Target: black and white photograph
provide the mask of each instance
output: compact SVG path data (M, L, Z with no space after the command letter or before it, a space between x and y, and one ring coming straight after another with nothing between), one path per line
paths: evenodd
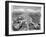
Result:
M32 3L30 2L30 3L29 2L26 2L24 3L24 2L8 2L8 4L6 4L7 5L7 8L8 8L6 12L8 12L8 18L7 19L8 19L6 22L8 21L8 25L7 26L8 26L8 28L6 28L8 30L8 35L12 35L12 34L15 35L15 34L35 34L35 33L37 34L37 33L40 34L40 33L44 33L44 3L39 3L37 4L37 3ZM9 20L9 21L8 20ZM7 32L7 31L6 32Z

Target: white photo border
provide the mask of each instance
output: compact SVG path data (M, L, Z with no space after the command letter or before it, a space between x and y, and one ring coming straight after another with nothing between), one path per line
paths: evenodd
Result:
M5 29L6 30L6 35L21 35L21 34L41 34L41 33L45 33L45 3L36 3L36 2L19 2L19 1L6 1L6 4L7 6L6 6L6 11L7 13L6 13L7 15L4 15L8 17L6 18L7 19L5 23L7 23L5 24L6 25L6 29ZM41 7L42 9L41 9L41 16L43 16L41 17L41 30L37 30L37 31L36 30L33 30L33 31L13 31L11 30L11 5L19 5L21 6L24 5L25 6L26 5L26 6L36 6L36 7ZM7 25L6 24L7 24Z

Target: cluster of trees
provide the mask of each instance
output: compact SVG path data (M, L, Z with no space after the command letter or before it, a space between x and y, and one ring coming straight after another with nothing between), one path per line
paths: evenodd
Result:
M40 29L40 22L39 24L41 15L40 13L28 13L28 16L25 12L25 14L20 12L16 13L18 12L13 12L12 15L12 22L13 20L12 28L14 31L25 30L33 30L31 29L35 30L38 29L36 30ZM23 16L23 14L24 14L24 15ZM21 15L22 15L22 16L21 17ZM25 17L24 18L24 16L25 16Z

